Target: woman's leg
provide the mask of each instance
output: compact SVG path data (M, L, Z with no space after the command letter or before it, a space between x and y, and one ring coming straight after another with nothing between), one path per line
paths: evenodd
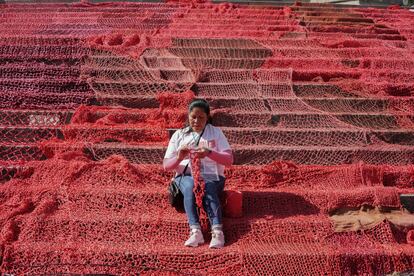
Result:
M225 180L224 177L220 177L218 181L207 181L206 183L205 194L203 202L204 207L209 217L212 230L212 238L209 247L212 248L220 248L224 247L225 240L224 235L222 229L222 212L219 197L220 193L224 190L224 184Z
M178 185L180 190L183 194L184 198L184 208L186 212L188 220L190 227L190 237L186 240L184 244L185 246L196 247L204 243L204 239L199 221L199 217L197 212L195 198L193 191L194 183L192 176L184 176L182 177L177 177L176 182Z
M212 228L221 228L222 222L222 213L220 201L219 196L223 191L224 187L225 178L220 176L219 181L209 181L205 182L205 193L203 201L204 208L208 215Z
M200 225L199 218L196 207L195 197L193 192L194 182L192 176L181 176L176 178L176 183L177 183L180 190L183 194L184 198L184 207L188 220L191 229L201 229Z

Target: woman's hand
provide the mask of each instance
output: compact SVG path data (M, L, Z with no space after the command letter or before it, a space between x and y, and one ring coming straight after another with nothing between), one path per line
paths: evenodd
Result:
M177 159L180 161L184 160L188 155L190 152L190 148L186 145L182 147L178 150Z
M209 148L203 147L204 148L200 148L195 151L196 155L201 159L202 159L208 156L211 152L211 150Z

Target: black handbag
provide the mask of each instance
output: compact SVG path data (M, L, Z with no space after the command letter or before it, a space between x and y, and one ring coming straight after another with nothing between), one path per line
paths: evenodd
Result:
M168 187L169 201L171 206L175 208L178 211L183 211L184 209L184 202L183 204L184 197L180 189L179 188L179 184L176 183L175 178L173 178L170 183ZM199 143L202 136L204 132L204 128L196 142L197 147ZM188 167L188 163L184 169L183 174L184 176ZM180 184L182 178L180 178ZM179 174L177 177L180 176Z
M174 179L172 179L169 186L168 185L169 199L170 205L176 209L178 211L182 211L183 209L183 195Z

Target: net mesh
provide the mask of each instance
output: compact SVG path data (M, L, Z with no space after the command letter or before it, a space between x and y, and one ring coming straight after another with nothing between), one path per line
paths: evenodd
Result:
M323 5L297 3L288 7L260 7L198 1L169 1L165 3L33 3L1 3L0 34L0 272L10 274L39 274L200 275L221 274L242 275L377 275L414 269L414 218L401 207L399 195L414 193L414 139L413 14L402 9L345 8ZM224 210L224 231L227 246L221 250L208 250L206 246L187 249L181 244L189 236L186 216L169 207L166 186L172 175L160 166L171 134L186 123L188 102L197 97L206 99L211 103L213 123L222 129L234 149L235 165L226 169L226 191L242 191L242 217L234 217ZM224 207L231 205L230 199L223 196ZM202 216L206 242L207 219ZM199 202L202 198L202 189L197 191Z

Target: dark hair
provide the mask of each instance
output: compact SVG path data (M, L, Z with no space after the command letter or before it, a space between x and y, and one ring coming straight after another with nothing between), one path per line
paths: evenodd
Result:
M206 100L202 99L196 99L193 99L188 108L188 113L189 113L195 108L199 108L203 110L206 113L207 117L207 123L205 124L212 124L212 118L210 114L210 106L208 102ZM188 127L189 127L189 129L188 131L190 132L193 130L189 126L189 123L187 119L186 127Z
M210 107L207 101L203 99L194 99L189 105L188 109L188 113L190 113L195 107L203 109L203 111L208 115L206 116L210 116Z

